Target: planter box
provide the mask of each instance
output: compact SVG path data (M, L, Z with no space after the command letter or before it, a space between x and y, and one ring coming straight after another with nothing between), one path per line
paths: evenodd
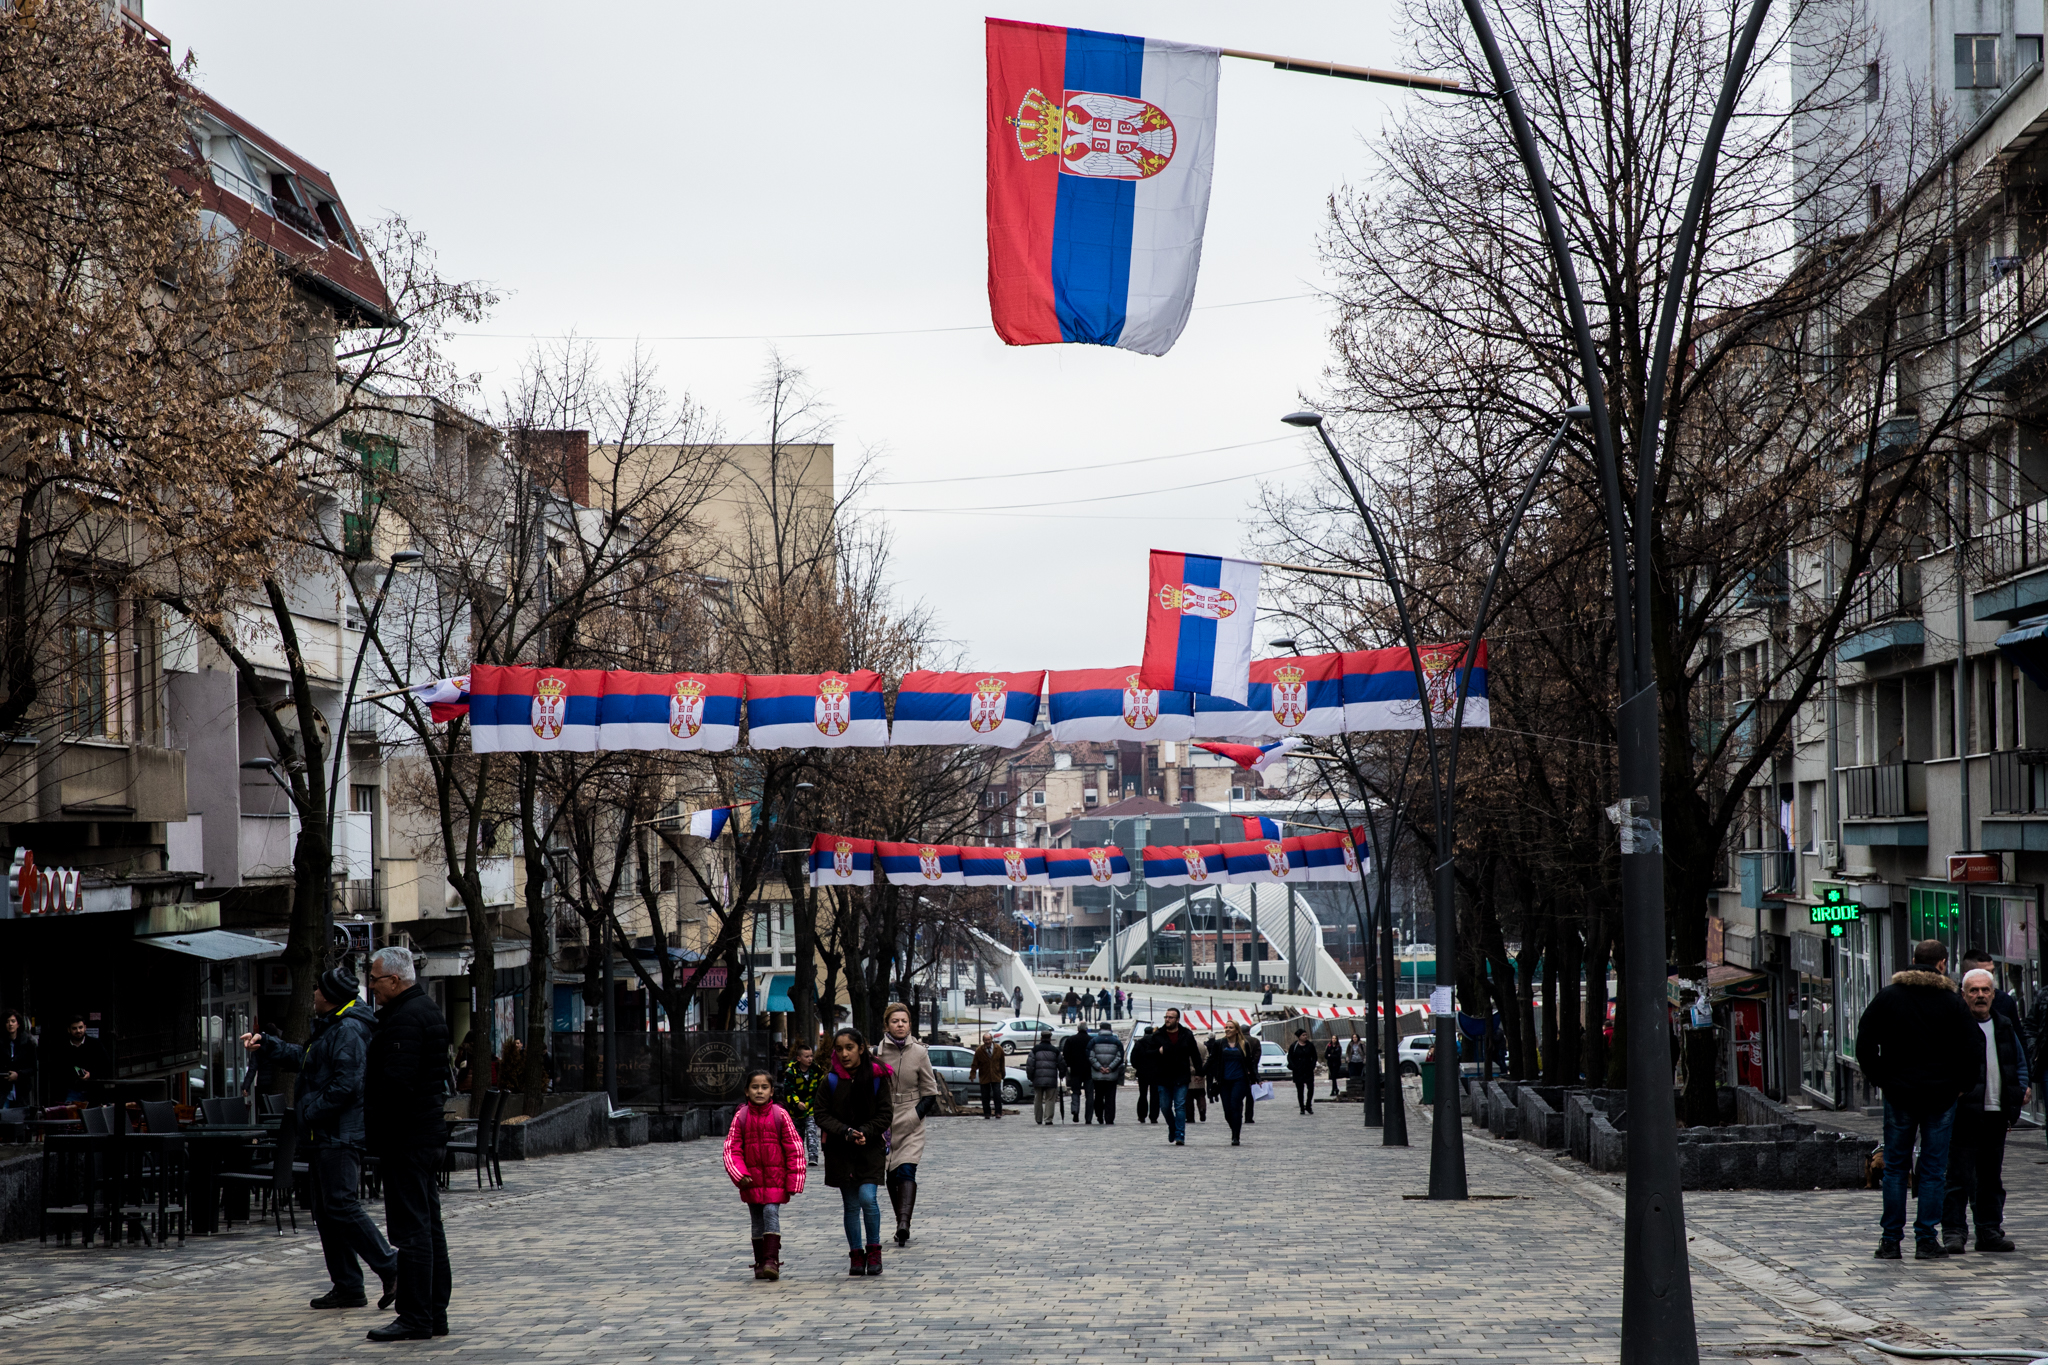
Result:
M1520 1137L1541 1147L1551 1149L1563 1148L1566 1144L1565 1118L1561 1111L1565 1093L1562 1087L1539 1086L1523 1083L1517 1088L1517 1126Z
M550 1096L548 1107L538 1116L518 1116L505 1120L499 1130L499 1151L502 1160L526 1160L570 1152L593 1150L610 1146L609 1096L602 1092Z
M648 1145L650 1138L650 1115L643 1113L629 1113L610 1118L611 1146L624 1148Z

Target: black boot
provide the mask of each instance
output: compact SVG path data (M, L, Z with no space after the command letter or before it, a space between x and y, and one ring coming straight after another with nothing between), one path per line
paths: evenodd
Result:
M898 1223L895 1235L897 1246L907 1245L911 1235L910 1227L914 1212L917 1194L917 1183L913 1180L900 1182L897 1188L901 1190L900 1202L897 1209Z
M903 1182L889 1181L886 1186L895 1218L897 1243L900 1245L907 1241L907 1218L904 1206L903 1191Z

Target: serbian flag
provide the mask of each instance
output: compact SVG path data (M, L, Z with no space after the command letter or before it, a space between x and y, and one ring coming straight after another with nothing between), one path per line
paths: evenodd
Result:
M1144 652L1139 671L1140 684L1149 688L1206 694L1244 705L1249 698L1253 627L1258 600L1261 567L1257 562L1156 550L1151 551Z
M875 861L884 881L899 885L964 885L960 848L949 845L886 842L878 841L875 845Z
M814 839L810 853L810 884L813 888L833 885L872 886L875 881L875 841L831 834L819 834Z
M891 743L929 745L970 744L1013 748L1027 737L1037 717L1046 674L1042 671L1018 673L951 672L914 671L901 678L896 696Z
M1137 669L1126 668L1056 671L1049 673L1049 712L1053 738L1058 741L1185 740L1192 737L1194 720L1192 698L1185 692L1153 690L1140 683Z
M1282 883L1292 881L1306 881L1305 868L1297 867L1285 840L1263 839L1222 845L1231 884Z
M993 324L1007 345L1083 342L1163 356L1184 327L1194 296L1214 157L1219 49L1160 40L991 19L986 24L988 76L987 133L989 291Z
M708 840L717 839L738 809L756 804L750 801L737 806L707 809L694 812L690 815L687 831L690 835Z
M1421 729L1424 724L1410 652L1405 646L1343 653L1345 731ZM1464 648L1462 644L1439 644L1420 647L1422 674L1433 726L1450 726L1456 708L1460 678L1468 680L1462 725L1469 727L1489 727L1487 644L1482 638L1470 667L1459 667Z
M1358 874L1359 864L1355 843L1350 834L1342 831L1329 831L1310 834L1286 841L1290 846L1290 857L1297 848L1300 854L1299 861L1309 882L1354 880Z
M1182 846L1146 846L1142 852L1145 883L1158 886L1196 886L1219 885L1228 881L1228 868L1223 844Z
M1283 835L1283 828L1280 822L1264 816L1241 816L1245 838L1249 840L1270 839L1281 839Z
M1050 885L1055 887L1106 886L1124 886L1129 884L1131 870L1128 856L1122 848L1102 847L1049 849L1044 851Z
M407 690L414 699L427 706L431 720L435 723L443 723L470 713L469 675L457 676L411 687Z
M1045 852L1038 849L961 846L957 849L963 883L970 886L1042 886L1048 884Z
M888 736L882 679L870 669L811 675L749 675L745 681L749 745L752 749L886 747Z
M1284 760L1288 754L1304 746L1304 741L1294 738L1260 746L1220 743L1197 743L1193 747L1217 754L1231 761L1247 771L1264 775L1266 769Z
M598 718L605 685L606 671L481 665L473 666L470 677L471 748L475 752L596 752L600 748Z
M1195 739L1258 740L1284 738L1295 735L1326 736L1343 733L1345 717L1343 695L1343 654L1327 654L1258 660L1250 665L1248 700L1242 704L1206 694L1195 696Z
M600 744L606 751L651 750L716 752L734 749L738 742L741 706L745 695L745 677L736 674L648 673L615 670L608 672L600 712Z

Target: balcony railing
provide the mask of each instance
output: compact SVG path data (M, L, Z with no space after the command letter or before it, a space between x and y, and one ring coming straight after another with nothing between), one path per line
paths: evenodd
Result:
M1985 569L1989 580L1999 580L2048 563L2048 500L2022 506L1991 521L1984 531Z
M1993 814L2028 814L2048 812L2048 749L1996 751L1990 755L1990 803Z
M1925 786L1922 765L1916 762L1897 762L1846 768L1841 771L1846 803L1846 815L1850 818L1885 818L1919 814L1925 812Z
M1761 908L1766 897L1777 893L1796 892L1798 885L1797 853L1788 850L1744 849L1737 852L1737 877L1743 906L1750 908Z
M1852 629L1901 616L1918 616L1921 610L1921 599L1919 565L1913 562L1904 562L1868 570L1853 584L1845 628Z

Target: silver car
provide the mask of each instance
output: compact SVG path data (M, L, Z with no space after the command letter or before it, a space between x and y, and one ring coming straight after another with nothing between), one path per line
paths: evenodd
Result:
M962 1104L979 1103L978 1083L972 1079L972 1049L945 1045L930 1045L928 1049L935 1072L953 1091L956 1101ZM1006 1066L1001 1092L1005 1105L1020 1105L1030 1093L1028 1075L1020 1069Z

